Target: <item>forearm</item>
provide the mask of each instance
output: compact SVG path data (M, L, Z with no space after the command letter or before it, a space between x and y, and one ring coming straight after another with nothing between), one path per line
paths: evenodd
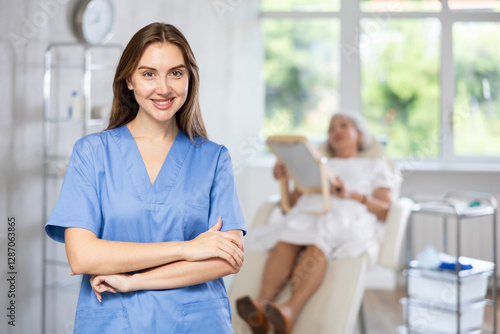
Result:
M128 277L129 285L129 291L144 290L150 290L171 289L199 284L232 274L239 272L226 261L219 259L210 259L206 260L193 262L181 261L164 265L146 270Z
M66 248L68 260L73 273L78 274L111 274L141 270L176 261L182 260L182 242L142 243L111 241L84 236L85 237L72 236L72 230L66 229Z
M234 230L223 232L219 231L222 226L222 221L220 217L216 224L206 232L202 233L192 240L155 243L140 243L111 241L99 239L93 232L80 228L67 228L65 232L65 239L67 256L72 270L75 274L105 275L131 272L155 267L165 264L183 260L192 262L215 258L219 258L238 269L242 265L243 255L242 230Z
M348 197L365 205L368 210L375 215L376 215L379 220L383 221L386 219L388 211L390 207L391 203L385 200L382 200L376 197L361 194L355 191L350 193L350 196Z

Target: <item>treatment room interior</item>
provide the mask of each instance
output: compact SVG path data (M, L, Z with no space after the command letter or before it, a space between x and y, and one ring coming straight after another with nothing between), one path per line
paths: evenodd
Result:
M425 197L440 198L449 190L483 192L500 199L500 54L497 42L500 38L500 0L415 1L355 0L276 1L268 0L111 0L114 10L113 34L107 44L124 46L137 30L153 21L174 24L186 35L197 59L201 76L200 99L204 120L211 140L226 146L231 154L239 199L248 229L262 202L281 191L271 174L276 159L264 145L268 136L295 130L318 144L325 139L329 116L337 110L362 111L377 138L386 144L386 151L403 176L399 197ZM71 333L76 292L74 277L70 277L69 267L56 267L43 257L57 251L64 260L64 249L44 235L44 155L44 76L46 51L51 44L78 41L73 28L73 14L81 0L0 0L0 170L2 180L0 186L0 310L0 333ZM374 300L365 304L368 333L395 333L404 322L398 296L405 295L405 258L403 245L399 266L394 271L373 265L366 276L366 290ZM463 224L461 250L468 257L493 261L492 225L485 216ZM441 251L442 228L437 217L429 216L416 221L411 237L414 254L431 244ZM69 71L54 81L68 97L74 89L81 95L81 71ZM102 100L100 112L109 108L112 70L97 83L96 96ZM57 288L47 287L44 306L44 272L50 277L53 271L67 276ZM10 267L8 228L12 217L15 222L15 263ZM455 225L450 223L449 239L451 255L456 251ZM60 134L58 145L69 153L74 142ZM15 326L9 323L10 304L15 304ZM373 321L390 313L382 330ZM75 48L71 57L82 59L82 52ZM485 328L491 328L491 320L485 317ZM233 280L230 276L226 281L229 289Z

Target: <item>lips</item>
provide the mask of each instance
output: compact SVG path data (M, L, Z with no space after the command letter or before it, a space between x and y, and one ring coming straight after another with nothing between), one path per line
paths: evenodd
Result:
M172 105L175 98L173 97L174 98L166 99L153 99L151 100L154 106L159 109L163 110L167 109Z

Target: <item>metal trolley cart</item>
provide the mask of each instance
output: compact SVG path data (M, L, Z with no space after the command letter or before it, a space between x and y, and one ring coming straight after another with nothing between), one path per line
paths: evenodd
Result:
M496 248L496 218L497 202L495 198L488 194L484 193L460 191L450 191L441 198L433 200L421 200L415 199L415 204L412 210L407 233L407 268L405 272L407 282L407 298L402 299L405 321L405 325L398 328L400 333L420 333L424 334L437 333L441 334L456 333L496 333L497 329L496 310L496 294L497 286L496 273L497 269ZM449 269L425 269L420 266L417 260L413 260L412 247L412 226L415 222L415 216L422 214L441 216L443 229L443 249L445 258L448 251L448 229L451 221L456 224L456 257L452 256L446 261ZM462 256L461 234L462 226L469 218L487 216L491 217L493 261L485 261ZM485 306L492 307L493 318L491 331L483 328ZM486 298L489 277L492 281L491 299Z

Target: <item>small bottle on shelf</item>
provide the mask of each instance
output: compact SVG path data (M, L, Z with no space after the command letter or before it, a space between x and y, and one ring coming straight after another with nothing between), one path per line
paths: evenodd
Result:
M70 119L75 120L82 120L84 117L84 102L81 96L77 91L73 91L71 96L70 103L68 110L68 115Z

